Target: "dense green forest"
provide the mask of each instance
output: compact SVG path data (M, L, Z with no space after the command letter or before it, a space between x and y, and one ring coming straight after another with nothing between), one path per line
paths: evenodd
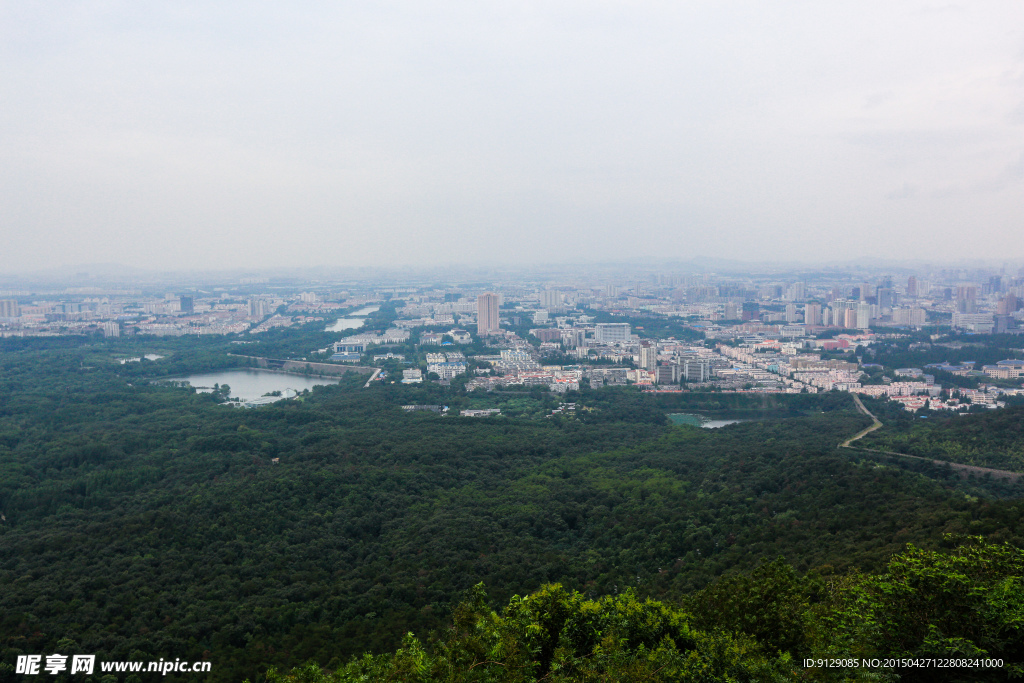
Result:
M383 385L363 389L365 378L354 376L291 400L248 411L220 405L214 395L152 384L147 380L241 365L229 340L4 340L0 353L0 681L21 679L10 668L17 654L56 652L59 644L110 659L209 658L215 680L257 679L270 665L284 671L308 661L337 672L354 656L413 648L405 633L438 634L423 657L441 657L450 623L496 623L492 605L518 604L516 594L553 595L588 613L613 614L659 599L667 620L689 627L706 648L751 650L765 670L788 676L785 662L745 627L714 622L699 597L783 556L796 581L854 581L863 572L891 572L891 557L913 543L931 552L947 544L943 534L972 535L1024 548L1024 511L1020 488L981 479L963 481L947 468L922 463L892 464L865 453L837 450L836 445L869 423L843 394L737 398L725 395L653 396L628 388L578 392L576 413L549 415L557 400L541 391L505 397L510 415L480 419L401 410L409 403L471 405L483 397L467 396L456 387ZM666 413L695 410L759 412L762 418L714 430L672 426ZM478 583L486 584L488 607L474 606L452 609ZM1000 443L1020 445L1009 422L984 427ZM159 361L120 364L116 358L145 351L167 356ZM307 344L306 332L296 331L298 341L279 340L281 352ZM813 650L786 644L793 657ZM636 642L619 658L633 658ZM963 416L963 425L987 416Z
M1020 472L1024 472L1024 406L1011 406L1004 409L979 413L968 418L933 411L924 419L904 420L868 435L861 443L866 447L892 451L952 462Z
M681 606L640 597L631 589L594 600L554 583L526 597L514 596L500 614L489 608L483 585L476 585L454 611L450 625L427 645L409 633L396 652L354 659L330 673L312 662L283 674L272 668L263 679L268 683L342 683L371 680L490 682L523 683L530 681L951 681L1006 680L1024 675L1021 600L1024 551L1009 544L991 544L975 536L949 549L927 551L912 547L893 557L881 573L833 576L812 572L801 576L782 560L762 564L749 574L723 579L685 598Z

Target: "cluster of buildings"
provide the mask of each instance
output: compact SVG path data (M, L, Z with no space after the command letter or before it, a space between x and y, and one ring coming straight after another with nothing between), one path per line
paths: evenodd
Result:
M21 337L99 334L113 338L136 335L170 336L235 334L264 331L272 327L289 326L313 319L306 316L276 315L277 310L287 302L279 297L263 296L244 299L223 295L201 297L168 293L162 297L146 296L139 292L129 292L116 295L63 297L57 299L37 299L26 303L13 298L0 300L0 336Z
M543 276L525 275L489 288L423 286L414 282L390 286L347 284L342 287L280 286L266 278L243 278L229 286L191 287L188 293L155 295L132 289L84 287L34 293L25 290L0 292L0 335L77 334L104 332L111 334L223 334L244 332L278 313L281 320L328 318L343 309L392 297L405 301L403 320L396 324L410 329L449 327L486 336L498 334L509 326L547 328L571 312L581 310L676 317L698 322L711 337L738 324L762 324L783 328L787 334L812 336L827 329L915 328L941 326L976 334L1019 331L1024 314L1024 274L980 269L935 269L928 272L870 275L863 273L823 272L774 276L721 273L593 272L563 268ZM561 343L561 338L548 337L543 343ZM602 335L596 341L615 341Z
M466 358L461 352L452 352L448 353L426 353L427 373L434 373L442 380L449 380L466 373L467 369Z
M331 362L404 363L402 380L410 383L466 377L467 388L493 389L505 385L545 386L554 391L570 391L585 382L593 386L637 384L654 391L679 391L690 387L726 391L808 392L839 390L886 396L912 406L921 401L937 402L940 391L934 372L975 377L982 386L974 393L960 392L959 399L993 406L1024 377L1024 362L1013 358L977 368L973 363L922 369L905 368L882 380L860 359L880 337L925 328L932 335L955 333L982 335L1024 332L1024 271L952 269L880 274L832 272L766 274L637 272L565 267L478 284L444 286L411 280L403 283L281 284L262 277L223 286L190 286L183 292L158 294L127 288L0 292L0 336L34 336L77 334L179 336L193 334L254 335L275 328L327 320L358 306L400 299L397 318L384 329L342 336L327 349ZM652 335L654 324L666 331Z
M685 330L703 335L704 340L641 337L642 326L632 322L600 321L601 296L593 297L585 310L567 305L574 299L565 292L546 289L529 294L485 292L431 299L421 294L400 310L393 329L418 331L418 345L425 350L425 368L407 368L402 381L418 382L433 373L443 382L465 375L467 390L517 386L541 386L560 392L577 389L584 380L592 387L635 383L652 391L710 390L744 392L812 393L835 390L889 397L912 409L927 405L961 408L966 402L996 406L999 396L1016 390L989 386L959 393L956 399L940 401L942 389L933 376L912 368L900 369L897 378L882 376L864 384L869 365L857 359L881 337L885 327L914 326L925 323L923 306L897 304L903 292L863 285L848 293L868 300L841 295L824 304L802 300L810 295L805 283L794 283L781 290L789 302L767 316L756 306L728 301L717 304L720 315L688 316L680 322ZM973 372L995 379L1024 379L1024 361L1008 360ZM476 336L499 353L430 352L431 345L470 345L475 337L466 328L475 327ZM336 351L359 340L365 345L346 349L365 353L369 337L350 337L335 345ZM651 317L650 309L621 307L618 316ZM421 325L446 320L428 331ZM701 292L708 299L714 291L709 287ZM836 351L852 352L836 358ZM388 342L381 335L374 343Z

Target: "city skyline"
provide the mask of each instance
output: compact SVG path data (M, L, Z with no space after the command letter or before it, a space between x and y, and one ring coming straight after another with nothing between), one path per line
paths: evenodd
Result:
M732 393L810 394L833 390L890 399L909 411L925 409L964 412L972 407L1003 408L1023 395L1024 362L1015 346L983 362L942 360L885 367L874 362L879 351L894 342L916 348L957 350L1007 342L1024 331L1024 271L945 269L898 276L890 272L725 275L678 272L611 277L582 272L555 282L545 278L455 284L406 278L403 282L321 282L245 277L212 285L183 281L171 286L46 288L15 291L0 289L0 337L21 339L63 336L144 343L200 335L220 337L226 344L260 344L265 335L296 334L318 344L290 358L248 357L260 367L281 366L341 376L349 369L368 376L367 385L377 381L406 384L463 383L466 391L541 386L558 395L588 387L634 385L656 394L711 390ZM235 403L253 408L295 396L237 396ZM115 359L121 363L163 360L166 354L149 352ZM462 409L461 417L499 416L500 408Z

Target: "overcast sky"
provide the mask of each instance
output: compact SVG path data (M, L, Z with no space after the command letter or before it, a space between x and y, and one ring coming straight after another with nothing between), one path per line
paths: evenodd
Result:
M868 257L1024 259L1024 4L1020 0L963 2L627 2L192 2L40 2L0 0L0 269L8 272L61 264L113 262L153 268L581 261L702 256L819 261Z

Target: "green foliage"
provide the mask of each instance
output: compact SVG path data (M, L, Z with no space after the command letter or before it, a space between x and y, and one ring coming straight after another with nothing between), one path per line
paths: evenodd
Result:
M363 387L365 376L347 376L338 384L252 411L220 406L214 397L145 381L238 364L229 342L198 340L192 356L183 340L119 341L13 340L0 348L0 543L0 661L9 663L18 652L52 652L65 637L108 659L208 657L217 663L211 680L242 680L262 664L285 669L311 659L337 671L350 656L370 652L367 666L397 665L402 677L416 676L447 638L416 644L404 634L442 629L452 615L460 624L491 624L478 608L448 615L452 601L481 580L507 609L495 617L513 640L482 641L482 657L502 656L563 676L686 675L689 658L709 671L742 672L754 656L772 677L780 650L800 655L821 630L796 633L803 609L821 599L816 585L801 577L820 568L877 570L908 541L932 550L947 531L1024 544L1024 506L1018 499L999 500L937 468L916 472L837 452L834 446L866 424L842 395L779 398L765 404L725 405L778 417L714 430L675 428L664 418L670 402L632 388L580 392L577 418L532 419L557 400L543 391L477 397L433 385ZM478 399L509 403L509 417L480 420L401 410L403 404L467 406ZM675 621L646 600L678 601L724 576L738 599L710 588ZM792 575L780 568L749 584L736 577L781 555L793 561ZM163 352L165 360L121 365L116 357ZM513 604L512 599L554 582L566 588ZM743 622L741 604L757 605L764 614ZM590 644L597 632L618 634L612 644ZM693 642L674 639L686 623ZM512 669L480 664L474 673ZM606 620L617 614L629 624L620 627ZM308 342L299 332L281 342Z
M554 583L524 597L514 596L500 614L490 610L481 583L454 609L451 625L427 646L408 633L394 653L356 657L329 673L310 663L284 674L272 669L266 676L267 683L345 683L357 681L477 681L521 683L536 681L761 681L808 680L994 681L1024 674L1024 550L975 538L950 550L924 551L912 546L892 558L882 574L800 577L781 559L762 565L750 574L726 578L687 598L682 608L660 601L639 598L633 591L594 600ZM860 665L865 659L991 658L1004 661L1002 666L946 669ZM858 666L800 668L805 659L857 660Z
M928 419L912 419L905 411L897 424L891 424L889 419L879 416L886 426L864 438L861 443L864 447L892 451L952 462L1020 472L1024 472L1024 406L1012 406L1003 409L966 415L951 415L936 411L930 413ZM876 410L873 404L869 409Z
M346 683L358 681L465 681L523 683L538 681L765 681L788 680L794 669L788 656L766 657L751 640L723 633L705 633L691 629L687 613L659 601L638 599L632 592L592 601L555 583L525 597L514 596L501 615L486 608L481 585L468 600L456 608L453 624L428 651L412 634L407 634L400 649L389 655L365 655L329 674L310 664L284 675L272 669L266 677L267 683Z
M781 557L771 562L760 565L750 575L742 574L720 580L688 597L685 603L694 615L698 626L705 629L718 628L748 634L772 652L786 652L797 658L810 656L810 628L808 610L811 603L817 599L822 589L820 581L811 576L800 576Z
M997 658L1006 660L1007 671L1018 676L1024 674L1024 550L1007 544L993 544L976 537L950 551L927 551L911 546L904 552L892 558L885 572L877 575L856 575L844 578L834 589L831 603L821 617L828 630L830 652L856 656L876 656L906 658ZM902 681L933 680L934 673L911 670L903 671ZM963 680L1002 680L995 673L981 670L965 676Z
M652 399L660 409L670 413L696 410L704 413L763 418L770 417L792 417L827 412L853 410L853 403L849 393L831 392L819 394L751 394L725 393L712 391L702 392L657 393Z

